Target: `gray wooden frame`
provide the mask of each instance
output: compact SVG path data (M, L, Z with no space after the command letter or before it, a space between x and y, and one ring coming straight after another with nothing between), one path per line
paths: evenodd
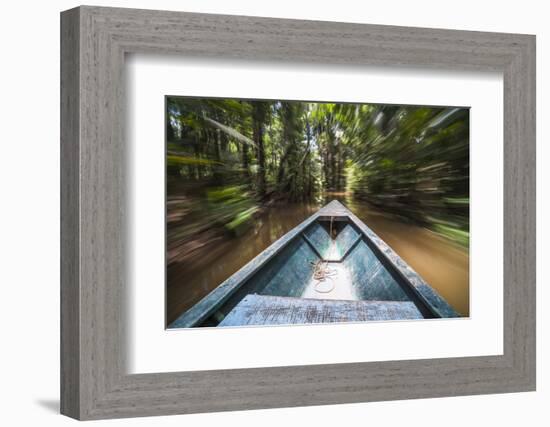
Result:
M84 6L61 13L61 413L80 419L93 419L297 406L473 394L526 391L535 390L535 36L475 32L156 11L91 7ZM124 95L124 56L132 52L166 53L192 56L294 61L306 64L382 65L426 67L455 70L488 70L504 73L504 355L494 356L283 367L127 375L125 368L125 291L126 271Z

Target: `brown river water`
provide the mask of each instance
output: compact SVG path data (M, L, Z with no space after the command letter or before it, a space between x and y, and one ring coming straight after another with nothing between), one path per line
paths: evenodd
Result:
M318 204L288 204L273 207L256 219L252 227L245 233L238 237L219 238L195 251L185 261L171 266L168 272L167 303L167 323L171 322L248 262L272 243L316 211L321 206L333 199L340 200L391 247L462 315L469 316L469 255L467 250L444 238L424 228L407 223L374 209L364 202L351 199L344 194L333 194Z

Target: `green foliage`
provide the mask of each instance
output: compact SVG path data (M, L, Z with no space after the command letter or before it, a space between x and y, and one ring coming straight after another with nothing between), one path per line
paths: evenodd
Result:
M353 163L348 165L350 180L347 188L357 196L370 202L383 210L424 225L463 245L468 243L469 227L469 117L468 109L415 107L394 107L376 106L369 110L361 109L356 120L363 125L345 122L343 126L354 154Z
M221 223L229 232L239 234L248 226L258 208L254 201L250 196L246 190L246 186L239 185L228 186L213 188L207 190L208 212L215 216L217 222Z
M463 108L425 107L364 104L347 104L168 97L166 117L168 188L186 188L188 193L202 187L203 206L215 212L216 221L232 232L251 222L258 207L270 199L301 201L313 200L326 191L349 192L382 210L425 226L461 244L467 244L469 233L469 111Z
M199 158L191 156L179 155L172 155L168 154L167 157L167 165L170 166L199 165L211 165L218 164L221 163L208 159Z

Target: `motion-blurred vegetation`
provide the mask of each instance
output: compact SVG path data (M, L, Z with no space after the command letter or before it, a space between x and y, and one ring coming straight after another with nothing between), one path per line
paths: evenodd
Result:
M274 203L311 202L328 192L346 193L367 202L379 210L430 229L464 246L469 243L469 110L461 108L349 104L168 97L166 113L168 222L168 262L177 261L188 251L213 241L220 232L239 235L249 227L254 217Z

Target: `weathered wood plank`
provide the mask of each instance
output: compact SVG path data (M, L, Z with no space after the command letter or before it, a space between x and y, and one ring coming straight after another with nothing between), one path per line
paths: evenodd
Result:
M245 326L307 324L345 322L353 322L391 320L402 320L423 319L422 315L412 302L380 301L351 301L298 298L267 296L251 294L245 297L224 319L219 326Z

